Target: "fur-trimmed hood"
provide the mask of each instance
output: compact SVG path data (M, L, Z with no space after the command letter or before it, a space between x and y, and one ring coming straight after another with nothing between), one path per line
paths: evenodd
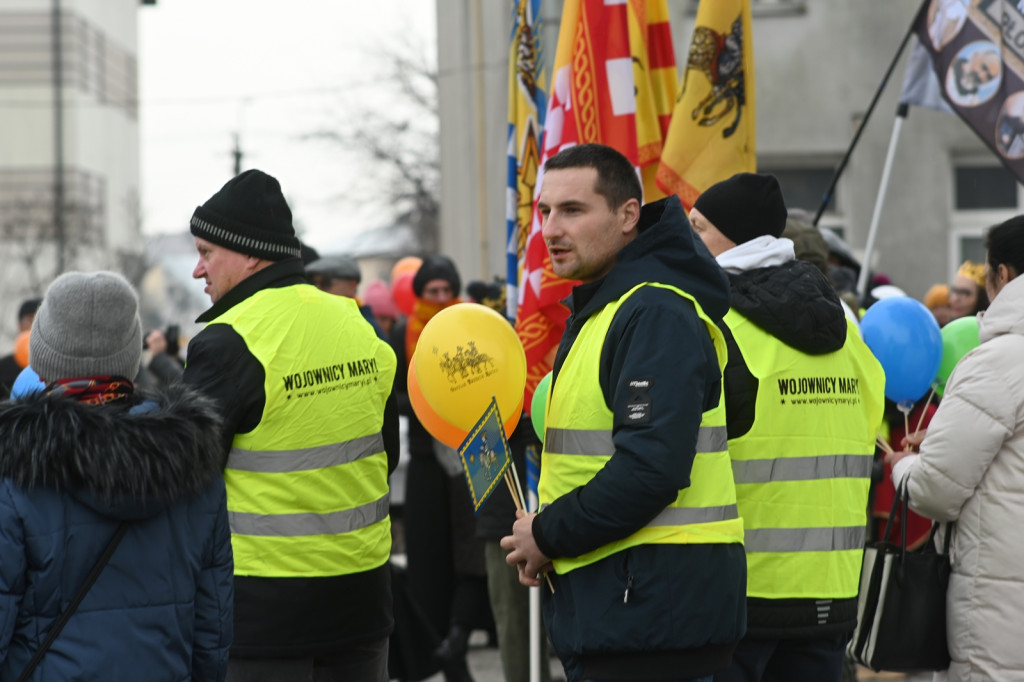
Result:
M221 437L221 422L214 403L188 387L177 385L132 407L86 405L65 397L39 393L0 404L0 475L25 491L41 486L70 494L102 515L124 519L149 518L173 502L199 494L216 476L221 476L226 455Z

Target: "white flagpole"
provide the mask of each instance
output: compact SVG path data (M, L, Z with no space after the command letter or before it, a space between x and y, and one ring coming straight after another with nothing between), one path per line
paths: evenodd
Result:
M881 213L887 191L896 149L902 126L907 116L909 107L906 103L901 102L898 107L880 182L880 187L877 195L859 275L856 290L858 302L863 302L865 294L873 250Z
M543 628L541 620L541 586L527 588L529 592L529 616L530 620L529 637L530 667L530 682L541 682L541 638L543 634ZM538 501L535 496L531 494L527 502L528 511L537 512ZM542 662L547 665L547 660Z
M530 682L541 682L541 639L542 629L540 621L540 587L529 587L530 645Z

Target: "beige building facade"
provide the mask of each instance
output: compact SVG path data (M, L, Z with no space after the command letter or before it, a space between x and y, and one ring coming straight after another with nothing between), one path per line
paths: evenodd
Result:
M142 240L140 235L139 182L138 87L136 53L138 0L1 0L0 9L0 211L0 349L14 336L16 311L22 299L41 295L51 280L63 270L113 268L131 277L141 275Z

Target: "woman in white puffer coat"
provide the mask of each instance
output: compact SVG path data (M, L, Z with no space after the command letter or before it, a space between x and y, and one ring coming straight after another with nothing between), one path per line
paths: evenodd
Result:
M1024 451L1024 276L1024 216L1018 216L990 229L987 238L987 290L992 305L979 316L980 346L963 357L950 377L945 394L927 432L910 436L904 443L920 453L903 452L892 455L894 481L907 481L911 508L925 516L939 521L956 523L951 544L952 573L947 594L947 638L952 661L947 678L952 681L1024 680Z

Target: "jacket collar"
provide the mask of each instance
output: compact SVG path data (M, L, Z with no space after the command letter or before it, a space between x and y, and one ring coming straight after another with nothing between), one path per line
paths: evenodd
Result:
M197 318L195 322L208 322L218 317L259 291L270 288L276 288L306 283L304 266L301 260L297 258L288 258L271 265L255 273L238 284L227 293Z
M1018 276L1006 284L991 303L987 310L979 314L978 318L979 326L979 341L984 342L1000 335L1009 333L1024 334L1024 276Z
M179 383L131 409L121 405L89 405L48 393L33 393L17 400L0 402L0 440L5 446L0 462L0 477L10 479L19 489L46 488L70 494L102 514L119 518L140 518L154 514L171 502L196 495L222 472L226 454L220 437L221 422L214 402Z

